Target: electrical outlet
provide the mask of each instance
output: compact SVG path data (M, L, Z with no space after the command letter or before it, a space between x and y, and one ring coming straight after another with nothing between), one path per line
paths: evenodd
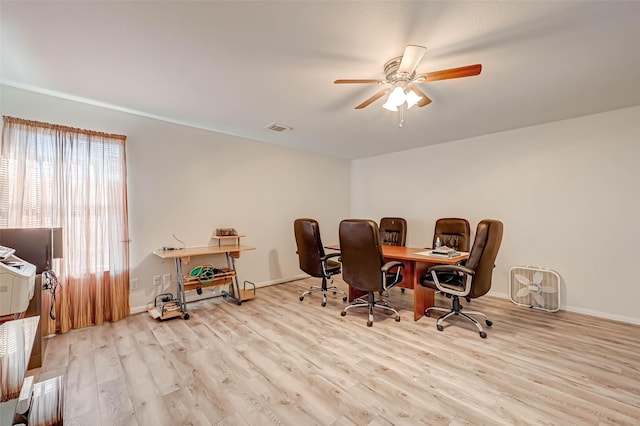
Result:
M132 290L136 290L138 287L138 279L131 279L130 282L130 289Z
M161 283L161 279L160 275L157 275L153 276L153 283L154 287L159 287Z
M166 289L170 287L171 283L171 274L165 274L162 276L163 286Z

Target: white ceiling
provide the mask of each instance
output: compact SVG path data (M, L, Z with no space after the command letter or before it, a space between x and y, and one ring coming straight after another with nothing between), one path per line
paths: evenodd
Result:
M361 158L636 105L640 105L640 1L429 1L413 2L345 1L125 2L103 1L69 2L1 1L1 83L100 103L214 131L348 159ZM421 84L420 88L434 101L430 105L406 111L404 127L398 128L398 115L383 109L384 98L359 111L353 108L379 90L377 85L333 85L335 78L383 79L383 63L402 54L407 44L424 45L428 49L416 72L428 72L479 63L484 66L480 76ZM280 134L264 128L273 121L294 128Z

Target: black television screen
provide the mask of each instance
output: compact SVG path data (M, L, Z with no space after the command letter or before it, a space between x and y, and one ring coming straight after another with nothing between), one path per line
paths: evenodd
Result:
M35 265L37 274L41 274L44 270L50 270L52 266L52 258L62 257L61 228L10 228L6 229L0 229L0 245L12 248L16 250L15 255L24 260Z

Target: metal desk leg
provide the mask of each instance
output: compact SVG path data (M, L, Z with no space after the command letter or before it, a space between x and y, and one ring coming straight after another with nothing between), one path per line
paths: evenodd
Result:
M229 289L230 291L225 294L223 292L223 296L227 296L231 297L236 300L237 304L240 305L242 304L242 298L237 277L237 273L235 267L235 263L233 258L229 252L225 253L226 257L227 265L228 268L234 271L231 284L230 283Z
M186 302L186 297L184 289L184 279L182 271L182 258L175 258L176 271L177 277L177 291L176 298L179 304L185 320L189 319L189 315Z

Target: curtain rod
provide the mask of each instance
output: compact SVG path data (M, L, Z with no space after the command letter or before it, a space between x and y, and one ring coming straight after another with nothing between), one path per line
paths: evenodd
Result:
M3 121L18 124L23 124L38 127L47 128L55 130L66 131L80 133L85 134L91 136L98 136L116 139L120 139L126 142L126 135L114 134L84 129L75 128L73 127L42 122L24 119L8 116L3 116Z

